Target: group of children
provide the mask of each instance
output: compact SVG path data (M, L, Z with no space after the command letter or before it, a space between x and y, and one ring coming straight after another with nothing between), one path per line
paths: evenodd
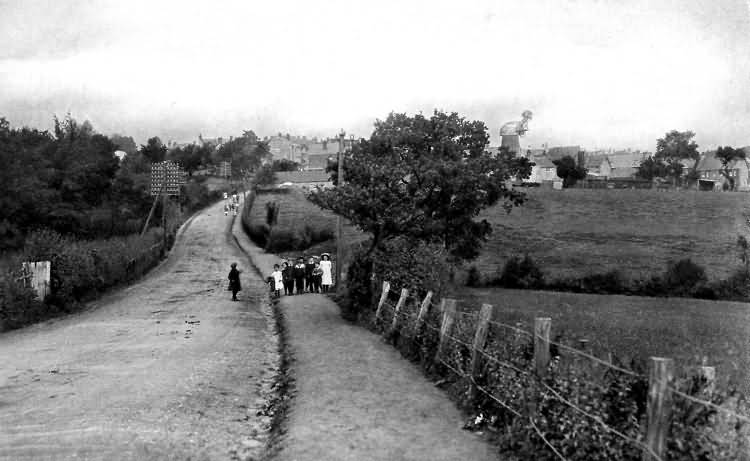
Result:
M229 196L225 191L224 196L225 203L224 208L224 212L225 216L229 216L230 210L234 216L238 215L240 200L237 191L232 192L231 200Z
M274 265L274 270L267 280L273 295L280 298L282 289L285 295L289 295L306 293L328 293L332 284L332 265L329 253L322 253L320 258L310 257L306 264L303 257L299 257L294 265L287 261Z

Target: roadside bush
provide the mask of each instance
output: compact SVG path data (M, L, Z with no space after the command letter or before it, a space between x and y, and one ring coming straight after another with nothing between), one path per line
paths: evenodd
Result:
M537 289L544 287L544 277L542 271L529 255L525 255L524 257L514 256L506 262L501 275L495 284L508 288Z
M37 299L35 291L31 288L24 285L19 279L21 271L9 270L0 275L0 332L11 329L17 328L27 324L32 323L47 316L49 309L41 300ZM16 262L14 260L13 266L20 266L20 261Z
M161 241L161 229L151 229L142 239L139 235L85 241L63 236L52 230L40 230L32 232L27 236L23 252L23 261L51 261L50 285L51 293L45 302L63 310L71 310L81 302L92 298L105 289L126 282L143 274L153 264L142 264L137 267L128 264L150 250L151 246ZM133 273L136 268L139 273Z
M482 278L481 280L481 275L477 267L472 265L469 269L467 275L466 286L471 287L477 287L481 286Z
M264 248L266 252L275 253L292 250L296 250L297 246L300 241L293 231L277 227L271 227L268 231L268 235L265 247Z
M547 288L559 291L567 291L579 293L604 294L622 294L632 292L632 288L623 276L617 269L600 274L591 274L580 278L558 279L547 284Z
M683 296L692 294L699 285L707 282L705 271L702 267L692 261L688 258L674 262L670 262L662 278L663 286L667 293L672 295Z
M255 243L259 246L265 248L268 242L270 232L270 228L265 224L251 224L247 226L244 226L246 232L251 239Z

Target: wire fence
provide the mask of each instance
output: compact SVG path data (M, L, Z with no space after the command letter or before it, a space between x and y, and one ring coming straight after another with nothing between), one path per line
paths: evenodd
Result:
M398 332L409 335L411 340L424 343L426 334L437 344L433 362L442 366L468 384L467 394L482 396L527 424L551 452L560 460L567 460L564 449L555 446L555 440L550 438L527 409L517 408L497 392L505 387L503 382L490 382L486 377L487 365L491 364L526 380L523 385L538 388L543 399L551 399L642 453L642 459L660 461L666 459L670 417L669 399L676 396L692 403L724 414L741 422L750 424L750 418L729 408L682 391L674 383L673 360L652 357L652 366L648 376L612 362L611 357L607 360L550 338L551 320L547 318L536 318L533 332L522 328L520 324L512 325L492 319L493 307L485 304L480 311L456 309L456 301L448 298L441 300L410 298L407 290L401 290L397 302L389 283L384 283L375 316L375 324L391 334ZM621 427L615 427L588 405L581 405L575 396L564 395L562 387L557 387L550 374L558 371L561 353L585 360L590 364L648 385L648 390L644 423L639 422ZM488 344L496 345L498 337L508 339L508 335L493 335L491 342L488 337L491 328L516 333L510 340L520 347L533 343L533 356L524 363L518 363L517 357L502 358L498 354L499 349L487 350ZM576 384L606 389L607 384L595 383L582 375L575 375ZM551 347L556 348L556 357L551 357ZM471 339L464 338L467 329ZM706 382L711 389L714 382ZM707 375L715 377L714 372Z

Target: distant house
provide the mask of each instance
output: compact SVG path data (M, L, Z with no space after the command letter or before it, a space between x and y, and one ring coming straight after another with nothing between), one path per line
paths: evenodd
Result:
M325 170L328 164L329 160L335 160L337 154L333 153L329 154L309 154L307 157L307 162L305 166L305 170Z
M579 145L575 145L573 146L562 146L550 147L546 152L547 157L553 162L561 159L564 157L569 156L578 162L579 155L578 154L583 151Z
M612 172L612 166L607 155L589 155L585 157L585 161L584 165L588 172L588 177L599 178L607 178L611 176Z
M286 185L292 187L297 187L307 189L317 187L332 187L333 183L330 179L330 174L324 171L309 171L277 172L275 184L281 186Z
M118 158L119 161L121 161L127 156L127 152L126 152L122 150L117 150L114 152L114 156Z
M611 167L611 171L609 177L614 178L630 178L635 177L637 171L642 161L646 159L648 154L644 152L636 151L617 151L607 155Z
M698 162L696 169L699 175L699 188L703 190L721 190L729 182L726 177L722 174L723 167L721 161L715 156L716 152L713 151L702 154ZM734 179L736 191L750 191L750 166L747 159L736 160L729 164L729 175ZM750 154L750 148L746 147L742 149L748 154Z
M533 183L550 183L556 181L560 181L561 179L557 174L557 167L547 155L543 153L541 154L537 153L536 155L530 155L529 160L532 164L532 170L529 178L524 180L524 182Z

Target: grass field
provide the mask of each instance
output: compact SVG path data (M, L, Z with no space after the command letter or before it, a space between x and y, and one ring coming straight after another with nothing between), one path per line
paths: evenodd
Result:
M611 190L570 189L562 191L530 189L526 203L507 214L498 206L481 215L492 224L493 232L476 264L485 276L496 272L511 256L528 253L552 279L563 276L579 276L619 269L628 277L644 277L663 272L668 261L689 257L704 267L710 278L725 277L739 265L735 245L738 233L748 234L747 219L750 215L750 195L743 193L720 193L689 191Z
M704 266L711 277L724 276L738 264L734 244L737 233L746 231L745 216L750 214L750 195L729 193L565 190L561 191L531 190L527 204L507 215L499 208L487 212L495 230L478 261L480 269L495 271L507 257L527 251L553 276L588 274L618 268L632 276L660 273L670 258L690 257ZM553 337L559 335L564 343L577 346L577 339L588 339L590 350L603 357L608 350L626 362L645 363L649 356L673 357L680 368L700 364L705 356L709 365L716 366L720 381L734 380L750 391L750 304L689 299L591 295L542 291L452 287L451 296L459 299L461 309L472 310L486 302L496 306L496 320L512 324L520 322L529 330L536 315L553 318ZM260 194L252 210L253 220L265 220L265 202L274 200L282 204L279 219L283 225L300 226L311 220L321 220L335 227L335 215L317 208L296 191L290 194ZM345 226L344 238L351 244L362 241L363 235L351 226ZM336 250L332 240L305 252L311 254Z
M277 225L281 228L300 229L309 223L327 227L335 231L336 227L336 216L329 211L321 209L307 200L302 191L295 189L290 189L288 193L262 193L257 195L251 211L251 222L256 223L265 223L266 217L266 203L274 201L280 205ZM364 235L353 226L345 223L342 238L345 243L345 260L349 261L353 246L364 240ZM318 255L326 251L335 259L336 244L335 239L315 245L306 251L297 252L306 255ZM283 256L288 257L299 256L295 253L284 253Z
M552 318L552 337L560 336L563 343L579 348L578 339L590 340L586 347L602 358L609 351L627 363L634 359L643 365L651 355L674 358L679 369L700 364L705 356L708 365L717 367L717 377L720 383L731 378L746 390L750 390L750 305L745 303L723 302L676 298L657 298L611 295L594 295L525 290L462 288L452 295L459 300L459 308L468 311L476 309L484 302L495 305L495 320L513 325L521 321L525 330L533 331L533 319L538 316Z

